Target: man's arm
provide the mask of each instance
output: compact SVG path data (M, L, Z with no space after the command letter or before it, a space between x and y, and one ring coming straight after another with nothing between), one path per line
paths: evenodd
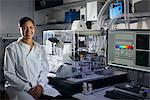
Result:
M17 67L16 62L16 56L15 58L16 55L14 51L9 47L5 49L4 64L4 75L6 80L10 83L16 85L19 90L23 90L27 92L29 91L31 87L30 86L30 85L22 80L18 77L17 78L15 67L16 65Z

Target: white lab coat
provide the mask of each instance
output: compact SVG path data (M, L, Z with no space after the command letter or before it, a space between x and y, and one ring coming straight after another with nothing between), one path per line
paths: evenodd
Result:
M6 47L4 61L4 74L7 81L5 85L6 89L6 91L11 99L12 100L33 100L32 96L31 96L26 92L28 91L33 87L37 85L41 85L43 88L43 94L55 97L55 96L60 95L58 91L50 86L49 84L48 86L48 81L47 77L49 65L48 64L45 52L44 47L39 44L36 42L34 42L34 45L31 51L30 50L30 46L22 42L21 39L18 39L18 41L16 41L10 44Z

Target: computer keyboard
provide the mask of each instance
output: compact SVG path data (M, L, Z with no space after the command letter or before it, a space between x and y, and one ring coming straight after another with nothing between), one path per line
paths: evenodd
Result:
M121 83L123 84L119 84L115 86L117 88L128 91L136 93L140 93L139 92L141 88L141 86L139 85L132 85L128 83Z
M144 100L144 98L134 95L130 94L117 90L113 89L115 90L111 90L107 91L106 92L104 96L109 98L123 100Z

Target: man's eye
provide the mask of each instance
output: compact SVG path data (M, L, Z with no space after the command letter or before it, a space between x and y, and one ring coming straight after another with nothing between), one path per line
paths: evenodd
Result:
M25 30L28 28L24 27L21 29Z
M34 27L30 27L30 29L34 29Z

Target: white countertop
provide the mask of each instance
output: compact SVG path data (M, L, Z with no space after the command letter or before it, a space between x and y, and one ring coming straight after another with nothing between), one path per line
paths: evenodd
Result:
M88 94L78 93L72 96L75 98L82 100L112 100L112 99L105 97L104 98L105 92L105 91L112 90L113 90L113 87L110 86L106 87L98 89L93 90L93 93L92 94Z

